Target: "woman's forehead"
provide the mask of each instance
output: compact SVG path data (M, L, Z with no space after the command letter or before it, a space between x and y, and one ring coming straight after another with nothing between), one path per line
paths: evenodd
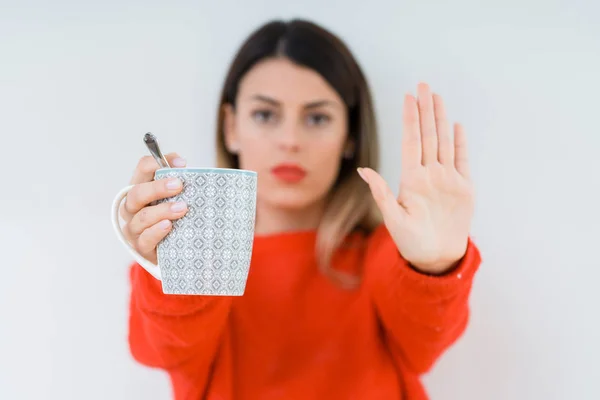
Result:
M258 101L260 97L272 99L280 103L302 105L325 101L336 103L343 103L338 94L321 75L311 69L297 65L284 58L266 60L255 65L244 77L240 83L238 97L239 101Z

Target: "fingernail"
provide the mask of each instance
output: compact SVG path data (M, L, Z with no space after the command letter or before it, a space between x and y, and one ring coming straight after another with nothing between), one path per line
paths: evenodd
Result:
M169 220L164 220L159 223L159 227L162 229L168 229L170 227L171 223L171 221Z
M182 158L179 157L172 160L172 166L177 167L184 167L186 164L186 160L183 158Z
M361 168L357 168L357 171L359 175L364 181L368 183L368 182L363 172L363 169Z
M180 212L186 209L187 205L185 202L176 202L171 205L171 211L176 212Z
M167 189L176 189L180 187L181 185L181 181L177 178L170 178L166 184Z

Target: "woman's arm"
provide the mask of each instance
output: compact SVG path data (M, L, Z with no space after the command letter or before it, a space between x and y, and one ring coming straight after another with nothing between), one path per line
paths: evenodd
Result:
M365 278L386 336L387 342L391 350L404 366L417 374L425 373L431 368L440 355L460 337L466 328L469 316L468 302L474 276L479 267L481 260L479 252L473 242L469 240L466 253L454 269L441 276L426 275L414 269L401 257L395 244L385 227L381 225L370 238L366 257Z
M417 88L417 98L407 93L404 104L401 161L401 176L398 195L394 194L381 175L369 168L359 168L358 172L370 188L385 225L375 233L367 259L369 264L367 269L375 303L393 351L404 360L404 364L417 373L425 372L442 352L462 334L468 321L468 299L474 274L480 263L480 256L469 236L474 209L474 189L470 174L466 136L461 124L455 124L452 130L446 114L444 102L440 96L433 93L428 84L420 83Z
M205 387L227 322L231 305L232 297L219 297L184 295L167 295L162 292L161 283L135 263L131 268L131 286L129 329L129 344L132 355L139 362L150 367L160 368L178 376L188 376L195 381L193 386Z

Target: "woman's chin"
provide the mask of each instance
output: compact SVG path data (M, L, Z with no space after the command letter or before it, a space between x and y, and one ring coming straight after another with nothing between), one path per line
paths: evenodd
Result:
M297 211L308 210L317 204L321 203L321 199L313 194L308 194L303 191L283 190L274 190L266 196L263 196L258 200L271 208L289 211Z

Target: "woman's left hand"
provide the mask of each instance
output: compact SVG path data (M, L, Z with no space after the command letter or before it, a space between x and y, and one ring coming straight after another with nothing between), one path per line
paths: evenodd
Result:
M421 83L418 87L418 100L411 95L406 95L403 113L402 165L399 193L397 198L382 177L372 169L359 167L359 173L368 184L382 215L386 226L403 257L416 269L428 274L442 274L454 266L465 255L474 208L474 190L469 174L466 141L462 126L456 123L452 134L441 96L431 93L427 84Z

